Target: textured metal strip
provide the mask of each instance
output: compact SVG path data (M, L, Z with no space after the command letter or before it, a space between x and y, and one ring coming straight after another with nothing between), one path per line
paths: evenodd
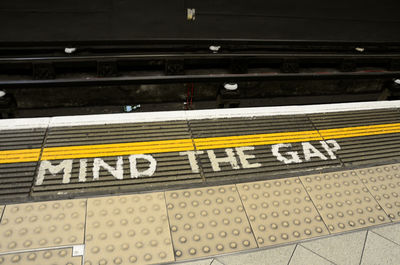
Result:
M362 126L373 125L376 129L367 131L368 135L352 135L348 133L341 134L347 138L336 139L342 149L337 152L338 156L345 165L356 165L372 163L380 163L400 159L400 134L395 130L389 131L389 127L384 129L386 133L373 135L379 125L392 124L400 122L400 113L396 110L372 110L368 111L346 112L308 115L312 122L320 132L327 129L333 129L340 134L338 128L345 128L351 126ZM329 133L324 136L329 137Z
M45 135L46 129L40 129L3 130L0 131L0 201L7 201L7 202L19 200L25 198L29 195L39 158L42 145Z
M241 161L235 148L231 148L237 162L237 167L234 168L230 163L218 163L220 170L216 171L207 153L199 155L201 166L207 181L222 181L229 180L240 181L262 179L275 175L298 171L311 170L334 167L340 167L342 163L337 159L330 159L329 156L318 141L311 141L310 143L322 154L328 159L323 161L319 158L312 157L307 161L304 156L301 143L292 143L290 148L283 148L281 152L284 155L290 157L285 152L296 152L301 160L301 163L296 163L286 164L279 160L272 154L272 145L255 146L253 150L244 151L246 155L252 155L255 157L248 160L251 168L245 168ZM217 149L212 151L217 158L227 157L226 149Z
M110 172L104 168L100 167L98 179L94 179L93 167L94 159L88 158L86 164L86 169L81 169L80 159L74 159L72 163L72 169L69 183L63 183L64 172L61 171L53 176L47 169L42 185L34 185L32 189L33 191L32 196L37 196L77 194L83 194L86 192L103 194L124 191L130 191L152 189L161 189L173 186L178 184L185 185L200 183L202 182L200 174L192 172L189 161L185 156L181 156L177 153L165 153L163 154L154 154L152 155L157 162L155 173L151 177L147 176L132 177L130 167L128 156L123 156L122 163L123 179L118 179ZM145 160L138 159L137 162L137 169L141 172L148 169L149 163ZM104 157L101 159L111 167L116 168L117 157ZM85 181L80 180L79 176L82 171L86 173ZM51 165L58 165L61 161L57 160L53 160Z
M50 128L45 147L67 146L84 145L110 144L119 143L139 142L150 141L159 141L175 139L191 139L186 121L172 121L160 123L159 122L149 123L105 125L101 126L87 126L65 127L54 127Z

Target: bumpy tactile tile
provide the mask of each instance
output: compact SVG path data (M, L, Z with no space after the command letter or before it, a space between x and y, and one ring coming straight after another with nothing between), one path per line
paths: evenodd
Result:
M170 223L175 254L177 260L183 260L249 249L258 247L256 242L239 196L234 185L228 185L205 188L193 189L189 189L181 191L171 191L166 193L167 206Z
M14 254L0 255L0 265L12 264L31 265L44 265L48 264L61 265L80 265L82 262L82 256L72 257L72 248L67 248L63 249L59 249L38 251L33 251L18 253Z
M289 242L308 238L328 234L329 233L326 227L298 178L287 178L285 179L264 181L241 184L237 184L238 189L251 225L260 247Z
M1 222L0 229L1 240L0 241L0 252L7 252L20 250L60 246L67 245L75 245L83 243L86 204L86 200L66 200L59 201L19 204L6 206Z
M367 189L362 183L354 171L342 171L331 173L307 176L299 177L305 186L312 199L328 228L331 233L335 233L369 226L379 224L385 223L390 221L383 210L374 199Z
M174 261L174 257L173 253L166 209L165 204L164 193L151 193L147 194L97 198L88 200L88 207L86 231L85 265L110 264L156 264Z
M367 168L356 170L357 174L361 178L362 182L366 185L371 193L389 216L389 218L396 221L400 219L400 164L392 164L383 166Z

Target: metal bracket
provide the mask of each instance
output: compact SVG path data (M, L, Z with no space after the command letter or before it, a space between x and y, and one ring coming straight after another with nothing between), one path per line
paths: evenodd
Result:
M400 71L400 60L398 59L392 59L390 63L390 71Z
M220 108L226 108L224 107L232 108L239 107L240 105L240 91L237 85L238 84L233 83L231 84L225 84L224 87L219 90L217 97L217 107Z
M347 59L343 60L340 66L340 71L343 72L354 72L356 70L357 66L355 61L353 60L352 60Z
M106 61L98 61L97 64L97 75L100 77L114 77L118 76L118 66L116 61L114 60L110 60Z
M233 74L244 74L248 73L248 60L244 59L232 59L231 61L230 68L230 72Z
M33 78L34 80L38 80L55 79L55 71L54 67L52 63L44 63L40 62L42 63L33 63L33 74L32 72Z
M285 59L282 61L281 68L281 72L284 73L298 73L299 71L299 64L297 60L289 59Z
M185 71L184 62L184 60L166 60L165 63L165 75L183 75Z

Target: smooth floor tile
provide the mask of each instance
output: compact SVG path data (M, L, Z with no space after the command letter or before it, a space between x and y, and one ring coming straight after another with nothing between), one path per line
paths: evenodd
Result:
M301 244L301 245L323 257L333 262L338 265L359 265L365 240L366 238L367 231L362 231L360 232L350 233L342 235L334 236L329 237L317 240L306 242Z
M308 250L300 245L298 245L295 250L289 264L290 265L331 265L334 263L332 263L327 260Z
M392 241L398 244L400 244L400 223L398 223L396 224L390 225L378 228L372 229L371 231L382 236L383 237Z
M294 250L295 244L287 246L281 247L264 250L255 251L250 253L229 255L217 258L225 265L244 265L242 264L251 265L287 265Z
M361 265L398 265L400 260L400 246L372 232L368 232L367 240L365 246L364 251L361 262Z

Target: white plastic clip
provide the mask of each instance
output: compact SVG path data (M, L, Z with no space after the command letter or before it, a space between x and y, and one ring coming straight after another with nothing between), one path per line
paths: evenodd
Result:
M211 45L213 46L209 46L209 50L213 52L214 53L218 53L219 49L220 51L221 46L215 46Z
M238 84L234 83L228 83L224 84L224 87L226 90L233 91L238 89Z
M72 255L73 257L78 256L83 256L84 254L85 245L74 245L73 248Z
M74 48L65 48L65 50L64 50L66 54L71 54L73 53L78 49Z
M195 19L195 9L193 8L188 8L187 11L187 20L194 21Z

